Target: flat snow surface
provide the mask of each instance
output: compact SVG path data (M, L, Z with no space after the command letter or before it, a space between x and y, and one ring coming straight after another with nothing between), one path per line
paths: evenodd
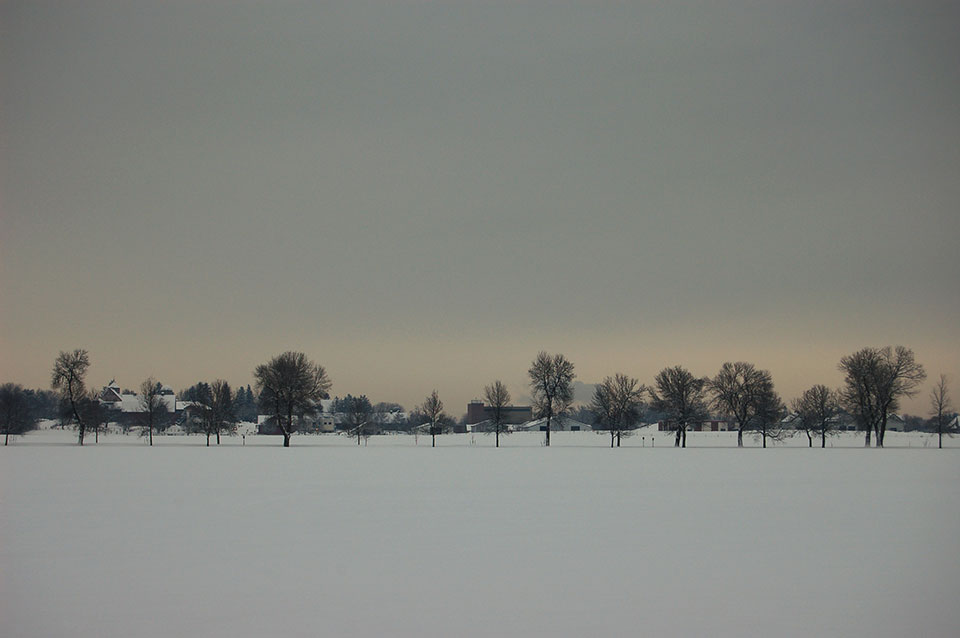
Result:
M200 437L158 437L152 449L135 436L108 435L97 445L76 447L73 433L37 432L0 450L0 636L17 637L456 636L949 636L960 634L960 449L929 450L930 437L896 434L884 450L858 448L859 437L833 440L850 448L731 449L731 435L691 434L685 451L668 447L668 436L627 439L629 447L611 450L606 437L588 433L554 433L554 447L542 448L537 433L510 435L497 450L489 436L439 436L440 447L431 450L428 437L375 437L362 448L339 436L293 437L293 447L283 450L277 437L230 437L219 447L205 448Z

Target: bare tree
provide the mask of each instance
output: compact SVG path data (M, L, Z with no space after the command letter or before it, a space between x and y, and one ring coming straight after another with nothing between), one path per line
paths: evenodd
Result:
M210 439L216 430L213 403L213 393L208 383L200 382L182 394L184 399L192 402L188 410L192 415L191 420L199 425L200 431L204 433L206 438L206 446L210 447Z
M341 402L343 413L349 432L356 432L357 444L361 446L361 440L369 436L369 425L373 416L373 407L368 398L364 395L356 397L348 394Z
M216 379L211 385L213 420L217 445L220 444L221 433L229 433L234 431L237 420L234 409L234 395L231 387L228 382L222 379Z
M206 436L206 445L210 447L210 437L215 436L217 445L221 444L220 437L222 432L232 432L236 424L233 393L229 383L222 379L217 379L212 384L200 383L193 387L189 393L185 393L184 397L190 397L193 402L191 409L199 421L200 429Z
M78 428L78 445L83 445L86 423L79 409L82 398L86 395L85 378L90 364L88 352L82 349L77 349L70 353L61 351L56 359L52 374L51 383L52 388L59 391L64 406L69 412L71 418Z
M491 384L484 387L484 397L492 412L492 420L494 425L496 440L496 447L499 447L500 433L505 431L504 424L505 419L504 414L505 408L510 404L511 396L508 389L500 380L496 380Z
M545 445L550 446L551 424L553 418L562 416L569 408L573 400L574 365L561 354L551 356L547 352L540 351L528 371L534 403L534 411L537 418L544 418L546 422L546 434Z
M772 378L769 371L758 369L751 363L741 362L725 362L716 376L707 381L707 387L713 396L712 403L715 409L734 421L738 432L738 447L743 447L743 433L756 423L759 405L758 400L763 397L765 388L772 387Z
M826 437L838 432L839 401L837 393L823 385L818 384L808 389L798 398L793 401L793 408L796 413L801 427L807 434L810 447L812 447L812 438L811 434L815 433L820 439L821 447L825 448Z
M946 375L941 374L937 383L932 390L930 395L931 417L935 430L938 435L938 447L942 449L942 438L945 433L952 437L953 432L949 428L950 417L953 409L948 390L948 379Z
M141 383L139 400L141 411L142 425L149 439L149 446L153 445L153 432L160 424L162 419L168 414L169 410L163 394L161 384L153 377L149 377Z
M79 411L85 423L88 430L92 430L95 436L95 443L99 442L99 433L106 430L109 418L107 410L101 402L96 392L91 390L81 400L79 406Z
M433 390L432 392L419 407L419 411L423 414L430 424L430 432L432 439L432 447L435 447L435 435L441 432L443 421L448 419L443 410L444 408L443 402L439 399L437 391Z
M865 445L870 446L871 433L876 434L876 447L883 447L888 415L898 409L902 398L914 396L922 382L926 379L926 373L922 365L916 362L913 351L902 346L890 347L881 348L865 348L841 359L839 368L844 374L844 385L840 392L842 405L856 418L858 427L865 431Z
M10 435L18 436L34 428L35 420L31 412L30 402L27 394L23 387L18 384L6 383L0 386L0 431L4 436L4 446L8 445Z
M751 428L762 441L762 447L766 449L768 440L775 441L781 441L788 436L781 423L786 413L784 404L775 389L771 378L766 374L766 379L755 388L755 395L752 401L754 405L754 416L750 423Z
M812 418L808 418L803 412L802 397L796 397L790 401L790 408L793 414L793 419L790 424L796 431L804 433L808 439L808 447L812 448L813 444L813 437L816 432L814 422Z
M184 426L187 432L191 434L195 432L199 432L204 434L206 438L206 446L210 447L210 438L213 432L213 423L211 410L209 404L198 398L190 400L185 409L185 415Z
M294 416L301 418L317 413L319 401L327 398L331 383L324 368L312 362L301 352L288 351L257 367L254 372L254 376L262 408L272 411L283 436L283 447L289 447L291 435L294 431Z
M687 429L691 423L704 420L707 415L706 398L704 392L707 379L697 377L681 366L662 369L655 378L655 388L649 389L655 409L665 414L668 426L676 432L675 447L685 447Z
M609 430L611 437L610 447L614 448L615 438L615 426L617 417L611 389L607 383L609 376L601 383L596 385L590 403L586 406L580 408L577 420L590 423L594 426L595 431Z
M59 427L64 428L77 425L78 419L74 416L79 414L79 419L83 424L83 439L86 444L90 432L94 432L96 444L99 442L99 433L106 428L106 422L108 417L106 409L101 402L96 391L88 390L73 403L66 399L60 399L58 407Z
M595 413L597 422L605 429L610 430L611 440L611 447L620 447L621 436L629 434L639 422L643 406L643 396L649 390L636 379L619 373L612 377L606 377L595 389L589 409Z

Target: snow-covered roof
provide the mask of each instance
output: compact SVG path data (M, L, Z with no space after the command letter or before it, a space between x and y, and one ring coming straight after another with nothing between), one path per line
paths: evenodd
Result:
M140 395L134 394L125 394L121 396L120 407L121 411L125 413L140 413L145 411L143 406L140 401ZM160 398L167 407L168 411L177 411L177 402L174 395L160 395Z

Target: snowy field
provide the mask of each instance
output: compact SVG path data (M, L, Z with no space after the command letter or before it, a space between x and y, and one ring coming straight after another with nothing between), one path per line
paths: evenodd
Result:
M428 437L374 436L366 447L339 436L295 436L290 449L280 447L278 437L228 437L220 447L205 448L201 437L158 437L152 449L136 436L107 435L100 444L78 448L71 432L40 431L0 448L0 637L472 636L960 636L960 448L937 451L932 437L889 433L887 450L864 450L860 435L832 439L833 448L808 450L804 438L770 449L736 449L730 433L692 433L686 450L674 450L666 433L646 433L611 451L607 437L589 433L554 433L554 447L542 448L540 434L512 434L495 450L492 436L447 435L431 450Z

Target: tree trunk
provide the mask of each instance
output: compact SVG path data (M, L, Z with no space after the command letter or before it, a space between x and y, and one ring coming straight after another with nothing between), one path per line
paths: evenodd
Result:
M686 429L684 428L682 432L682 448L686 448Z
M6 446L8 445L9 437L9 433L5 433L5 439L4 446Z
M550 416L548 414L547 421L546 436L545 440L545 444L548 448L550 445L551 421Z
M808 440L808 447L812 448L812 437L809 432L807 432Z
M884 442L885 432L887 421L886 413L884 413L877 436L877 440L876 447L883 447Z
M824 448L825 448L825 435L826 437L825 431L822 431L821 434L821 447Z
M360 426L358 426L357 431L357 443L359 447L361 444L361 431Z
M152 422L149 427L149 445L152 446L153 444L153 433Z
M293 409L292 404L288 405L287 423L287 427L281 429L283 430L284 442L283 447L290 447L290 437L293 431L292 424L292 413ZM280 420L278 414L278 423Z
M78 426L78 442L81 447L83 444L84 434L85 434L83 425L82 424Z
M615 434L613 430L611 430L611 440L610 447L613 448L614 448L614 446Z
M942 450L942 428L938 433L938 448Z
M95 431L95 443L98 443L99 441L99 428L96 428Z
M766 432L762 432L762 447L765 449L767 446L767 437Z
M618 449L620 446L621 438L621 434L618 430L616 437L617 445Z
M871 439L871 429L869 425L866 429L865 438L865 447L870 447Z
M431 431L432 443L431 447L435 447L435 432L433 427L431 427Z
M743 447L743 427L741 426L738 430L737 446L739 447Z
M499 448L499 443L500 429L499 425L497 425L495 433L496 443L495 447Z
M219 428L216 433L216 444L219 445L220 445L220 433Z
M210 433L208 432L206 432L206 446L209 447L210 445Z
M85 429L85 425L77 410L72 388L70 389L70 399L71 409L78 425L79 437L78 441L80 446L83 446L83 441Z
M680 447L681 431L680 427L678 426L676 431L675 440L675 447Z

